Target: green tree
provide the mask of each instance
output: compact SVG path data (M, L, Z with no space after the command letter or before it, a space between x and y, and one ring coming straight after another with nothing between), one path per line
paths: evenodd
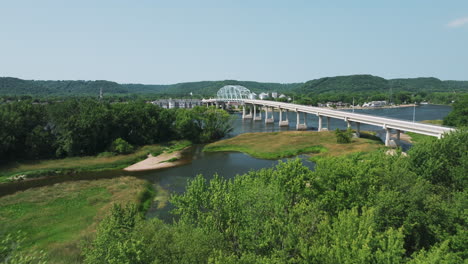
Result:
M134 149L134 147L130 144L121 138L117 138L112 144L112 150L117 153L120 154L126 154L131 153Z
M453 105L453 110L444 118L443 123L444 125L460 127L464 126L468 126L468 95L465 95L457 100Z

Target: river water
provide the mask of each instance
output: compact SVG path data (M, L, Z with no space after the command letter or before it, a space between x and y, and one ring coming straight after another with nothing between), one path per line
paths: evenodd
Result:
M100 172L82 173L74 175L60 176L37 180L4 184L0 185L0 196L29 188L52 184L59 182L83 179L109 178L124 175L132 175L145 178L151 182L159 193L182 193L185 189L188 180L200 174L210 178L216 173L225 178L231 178L238 174L243 174L251 170L256 170L264 168L270 168L276 165L279 161L257 159L241 153L224 152L210 153L202 153L203 145L193 147L184 155L181 166L154 171L131 173L120 170ZM262 121L242 120L241 114L234 114L233 130L227 137L231 137L243 133L256 132L269 132L295 130L296 122L296 113L289 113L289 127L278 127L278 113L275 113L275 124L266 124ZM441 119L451 111L451 106L423 105L416 107L415 121ZM413 120L413 106L404 108L376 109L355 110L356 113L362 113L407 120ZM158 197L159 201L154 202L146 217L157 217L170 221L172 216L168 213L172 208L170 204L164 202L165 198ZM316 130L318 123L317 116L307 115L307 124L310 130ZM346 123L342 120L331 119L330 129L346 129ZM360 130L371 130L381 134L382 128L362 124ZM313 169L314 164L299 156L305 165ZM326 127L326 119L324 119L324 127Z

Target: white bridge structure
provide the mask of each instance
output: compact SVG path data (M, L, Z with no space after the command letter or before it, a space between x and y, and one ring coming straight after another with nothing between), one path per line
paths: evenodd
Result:
M318 117L318 131L326 130L330 130L330 118L340 119L346 122L350 129L354 123L357 136L359 136L361 124L367 124L383 128L386 132L385 143L386 147L390 145L391 135L392 130L396 130L396 139L400 141L400 132L412 132L425 135L433 136L441 138L444 134L456 130L452 128L428 124L417 123L413 122L364 114L353 113L349 112L296 104L264 100L259 100L253 99L249 90L243 86L235 85L227 85L220 89L217 94L217 98L211 99L203 99L202 103L209 105L214 105L223 107L227 104L239 104L243 105L243 119L253 119L253 121L262 121L261 110L265 111L265 123L274 123L274 118L273 111L279 111L279 126L289 126L289 122L288 118L289 112L295 112L297 116L297 120L296 129L301 130L307 129L306 118L306 114L314 115ZM327 118L326 128L325 130L323 118ZM300 122L302 113L303 124Z

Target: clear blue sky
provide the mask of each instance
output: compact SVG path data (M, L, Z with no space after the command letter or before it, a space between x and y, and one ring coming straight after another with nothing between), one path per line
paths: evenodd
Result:
M365 0L356 1L236 0L229 1L215 0L211 1L89 0L70 1L62 0L0 0L0 76L10 76L28 79L65 80L109 80L126 83L164 84L191 81L232 79L279 82L300 82L320 77L367 73L387 78L433 76L442 79L468 80L468 1L397 0L387 1Z

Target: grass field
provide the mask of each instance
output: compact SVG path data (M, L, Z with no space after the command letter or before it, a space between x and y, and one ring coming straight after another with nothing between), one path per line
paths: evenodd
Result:
M61 183L49 186L30 189L0 198L0 234L22 231L27 238L24 245L26 249L46 250L51 263L79 263L79 244L80 240L92 234L98 222L106 215L113 203L125 204L132 201L143 207L147 200L152 197L149 183L144 180L133 177L121 177L110 179L86 180Z
M382 147L382 142L377 138L365 132L361 133L362 138L354 138L350 144L338 144L336 141L335 133L330 131L317 132L303 131L289 131L287 132L257 133L250 133L242 134L233 138L223 140L207 145L203 150L207 152L228 151L233 151L242 152L257 158L268 159L276 159L294 156L301 154L308 154L313 153L313 157L334 156L357 152L368 152Z
M140 161L146 158L148 154L158 155L165 151L168 152L178 151L192 144L189 141L183 140L181 141L175 141L159 145L151 145L143 146L133 153L125 155L117 155L113 156L105 155L66 158L64 159L44 160L12 163L6 166L0 167L0 183L8 181L10 177L17 175L27 175L27 177L35 177L53 175L59 175L73 172L92 171L99 171L113 169L121 169Z

